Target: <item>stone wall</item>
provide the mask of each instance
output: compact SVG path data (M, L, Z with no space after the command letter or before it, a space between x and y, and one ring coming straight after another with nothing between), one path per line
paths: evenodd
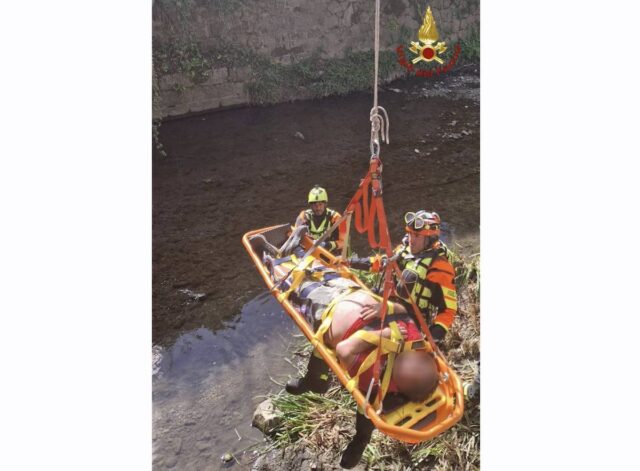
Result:
M297 71L314 80L331 61L342 60L350 54L372 51L375 1L366 0L155 0L153 6L153 31L155 86L154 117L164 117L224 107L260 102L255 96L265 78L272 79L268 86L277 87L281 79L277 74L286 77L288 69L298 64L309 64L308 70ZM381 48L390 51L411 39L415 40L427 3L417 0L381 0ZM441 38L451 46L479 30L479 0L429 1ZM286 93L276 93L269 102L316 96L321 92L310 92L302 86ZM387 79L403 75L403 69L395 63L395 68L386 70Z

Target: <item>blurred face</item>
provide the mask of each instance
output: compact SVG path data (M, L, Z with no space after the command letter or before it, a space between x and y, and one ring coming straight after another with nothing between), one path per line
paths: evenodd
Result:
M412 254L416 254L420 252L426 248L427 236L417 234L413 232L409 231L408 233L409 241L409 247Z
M327 205L326 202L313 202L315 203L311 203L311 208L313 212L316 216L321 216L325 211Z
M394 381L401 392L414 391L426 382L437 381L438 373L436 363L432 356L423 352L415 351L409 351L398 355L393 370L392 376Z

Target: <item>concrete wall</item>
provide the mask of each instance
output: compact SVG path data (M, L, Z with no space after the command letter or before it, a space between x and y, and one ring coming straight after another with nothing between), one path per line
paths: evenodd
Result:
M207 70L196 80L183 70L168 70L156 67L157 90L155 116L163 117L253 102L248 87L256 79L256 69L268 63L284 66L310 59L330 60L343 58L347 52L370 51L373 46L373 31L375 1L368 0L155 0L153 6L153 34L154 50L182 44L195 44L207 62ZM415 41L427 3L416 0L381 0L381 48L392 51L409 34ZM442 39L451 46L479 29L479 0L429 1ZM236 61L219 52L226 47L230 52L243 51L244 61ZM398 65L389 75L397 76L403 73L402 68ZM251 64L251 57L260 58L259 65ZM304 92L286 98L306 97Z

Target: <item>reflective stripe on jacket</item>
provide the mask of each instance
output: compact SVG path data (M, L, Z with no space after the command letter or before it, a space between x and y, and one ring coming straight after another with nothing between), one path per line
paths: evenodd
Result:
M401 253L398 263L402 271L402 277L406 285L407 290L399 281L396 286L397 293L405 302L410 303L409 294L425 316L429 318L431 313L435 313L434 324L438 324L447 330L451 327L457 311L457 296L455 286L455 271L449 259L449 252L444 244L438 243L437 245L418 254L412 255L407 245L402 244L396 248L395 253Z
M312 209L303 210L299 215L296 221L296 226L303 224L309 226L309 235L312 239L316 240L322 236L331 226L342 217L337 211L327 208L323 217L319 221L314 215ZM342 250L346 233L346 228L343 222L328 238L328 250L333 251Z

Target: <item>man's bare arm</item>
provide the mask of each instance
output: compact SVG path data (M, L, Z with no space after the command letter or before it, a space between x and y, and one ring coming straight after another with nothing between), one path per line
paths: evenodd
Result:
M373 304L365 305L360 312L360 316L365 322L373 318L379 318L381 313L381 303L375 303ZM393 303L393 314L406 314L407 312L406 308L401 304L397 303Z
M374 345L362 339L352 336L347 339L340 341L336 347L336 354L340 362L346 369L350 368L358 354L371 349ZM387 327L382 330L382 336L385 338L390 338L391 334L391 330ZM380 334L380 330L370 332L378 337Z

